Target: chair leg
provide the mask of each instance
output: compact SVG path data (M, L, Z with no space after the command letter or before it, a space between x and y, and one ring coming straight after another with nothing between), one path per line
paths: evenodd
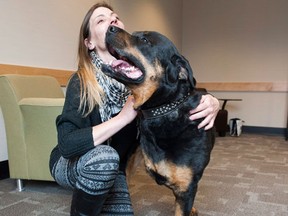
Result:
M17 186L17 191L21 192L22 191L24 190L23 181L22 179L18 179L16 180Z

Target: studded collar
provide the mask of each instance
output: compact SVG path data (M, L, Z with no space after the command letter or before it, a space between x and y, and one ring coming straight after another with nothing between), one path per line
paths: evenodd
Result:
M175 110L182 104L187 100L190 95L190 93L188 93L188 94L181 98L176 101L166 104L153 108L145 110L141 110L142 113L144 118L147 119L151 118L155 118L166 115Z

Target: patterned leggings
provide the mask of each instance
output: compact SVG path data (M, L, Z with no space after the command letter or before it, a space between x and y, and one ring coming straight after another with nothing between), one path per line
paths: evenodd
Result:
M103 145L99 145L82 156L75 160L69 160L61 157L52 169L52 175L58 184L66 188L73 189L75 188L80 189L89 194L93 195L108 194L108 196L102 208L101 215L133 215L133 210L126 180L126 176L122 172L118 172L119 164L119 156L116 150L109 146Z

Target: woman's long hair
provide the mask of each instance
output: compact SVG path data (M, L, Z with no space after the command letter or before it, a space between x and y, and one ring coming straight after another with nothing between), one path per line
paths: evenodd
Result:
M90 19L95 9L101 7L105 7L113 11L113 9L108 3L102 2L103 3L98 3L92 6L87 13L82 23L80 30L78 48L78 70L77 72L79 76L80 82L80 90L81 88L80 96L80 102L79 111L82 112L83 116L87 116L94 108L97 105L101 105L102 101L102 97L104 93L102 89L98 83L95 74L95 68L91 61L90 52L88 48L84 43L85 39L90 38Z

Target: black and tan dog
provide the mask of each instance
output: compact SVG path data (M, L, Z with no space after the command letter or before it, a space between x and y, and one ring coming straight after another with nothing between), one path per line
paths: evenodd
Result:
M192 122L189 118L189 111L197 106L201 98L201 92L195 91L194 86L192 70L188 62L177 50L171 41L164 36L156 32L137 32L132 35L114 26L110 26L106 35L106 42L110 52L118 59L110 64L102 67L104 73L123 83L130 88L135 99L135 109L139 109L142 114L140 118L140 141L145 165L148 171L158 184L163 184L172 189L176 199L175 215L197 215L197 212L193 205L198 183L202 176L204 170L210 159L210 154L214 144L214 136L212 130L197 129L197 126L201 120Z

